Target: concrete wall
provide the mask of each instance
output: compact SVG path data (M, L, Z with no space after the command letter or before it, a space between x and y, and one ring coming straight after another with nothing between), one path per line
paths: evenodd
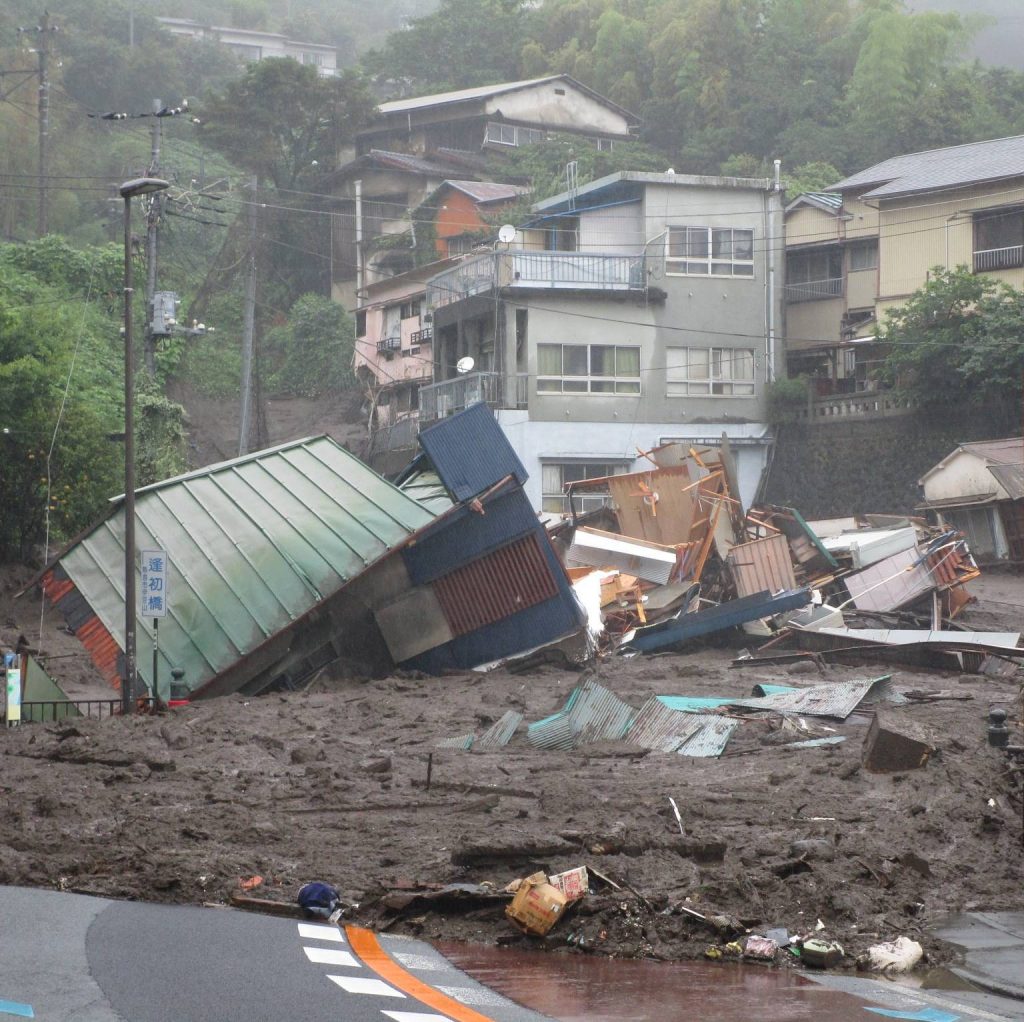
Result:
M629 125L625 117L564 81L556 81L491 97L484 106L489 115L499 114L508 120L542 126L553 130L564 129L576 132L593 131L597 133L628 136Z
M830 422L811 426L800 424L781 427L765 489L766 500L796 506L807 518L826 518L862 513L910 513L921 501L918 480L960 443L1004 437L1018 428L1013 410L1000 414L993 410L958 413L952 410L941 418L920 413L874 420Z
M1009 499L1009 495L989 470L984 459L969 451L954 451L943 466L923 480L924 494L929 501L935 501L994 493L1000 499Z
M684 426L671 422L532 422L529 413L521 411L500 410L495 413L502 428L530 476L525 488L532 506L539 511L542 503L542 465L546 462L620 462L635 470L650 466L650 461L637 459L637 450L647 450L668 441L686 439L715 442L725 433L740 442L732 448L737 464L742 499L746 506L752 501L760 481L768 449L765 426L759 424L739 425L712 424Z

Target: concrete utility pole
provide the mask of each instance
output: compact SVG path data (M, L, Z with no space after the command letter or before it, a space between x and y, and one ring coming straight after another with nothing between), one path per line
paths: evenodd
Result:
M256 262L258 177L253 175L250 183L251 195L249 217L250 250L248 260L249 265L243 313L243 332L241 386L241 401L238 455L242 456L248 453L252 429L253 385L253 363L256 281L257 266Z
M146 324L144 350L144 360L146 371L154 377L156 370L155 361L156 340L153 332L154 300L157 282L158 247L158 230L163 208L163 193L154 193L152 197L147 219L146 260L147 273L146 280ZM162 122L161 116L154 116L152 128L151 147L151 158L147 176L153 178L159 177L159 167L161 140ZM162 102L156 98L153 102L153 110L155 115L162 109Z
M48 197L47 190L49 117L49 89L48 66L50 39L51 34L56 31L56 26L51 25L49 13L45 10L38 25L31 29L18 28L18 33L34 33L37 37L38 115L38 206L37 233L40 237L45 236L48 231Z

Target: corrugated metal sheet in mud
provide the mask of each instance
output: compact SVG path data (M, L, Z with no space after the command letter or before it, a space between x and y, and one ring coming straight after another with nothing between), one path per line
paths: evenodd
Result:
M748 709L845 719L866 699L903 703L907 700L891 687L891 674L873 679L833 682L766 696L731 701L730 706Z
M665 702L668 697L656 697L647 701L640 710L625 736L625 740L641 747L663 752L703 758L720 756L737 725L737 721L713 714L704 714L670 708Z
M482 493L511 474L521 486L528 478L528 474L497 422L489 406L482 401L450 417L436 423L420 433L419 441L445 486L457 502L468 500Z
M486 731L477 740L473 747L475 751L485 751L504 747L510 742L524 719L523 713L513 710L508 710Z
M616 740L622 738L636 713L634 708L621 700L607 689L591 680L574 689L562 711L529 726L527 736L529 743L541 748L570 749L580 745L603 740Z

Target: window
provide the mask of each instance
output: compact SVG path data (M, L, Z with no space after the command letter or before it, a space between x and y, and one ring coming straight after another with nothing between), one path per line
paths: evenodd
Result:
M478 235L467 234L449 237L446 241L448 257L469 253L480 243Z
M689 227L669 227L667 242L667 272L681 274L753 277L753 231L749 229Z
M735 348L671 348L666 348L666 395L670 397L685 396L716 396L751 397L755 394L754 373L754 350Z
M614 140L598 138L596 144L598 151L613 151L614 147Z
M547 137L547 132L541 129L515 125L499 122L488 122L486 129L485 141L502 145L515 146L521 146L545 141Z
M1000 212L984 211L974 215L974 272L984 272L1024 265L1024 210L1017 210Z
M355 321L355 332L357 337L362 337L366 335L366 314L365 310L360 310L356 312Z
M567 513L571 510L568 497L564 492L564 486L569 483L590 479L596 479L627 472L627 466L622 463L598 463L547 463L542 465L542 511L555 514ZM574 494L573 502L577 513L595 510L608 504L610 498L603 493Z
M320 67L324 66L325 60L323 54L306 51L302 51L301 62L302 64Z
M608 345L582 345L538 344L537 393L639 395L641 391L640 380L640 348Z
M400 319L404 320L412 318L419 318L421 307L421 301L417 299L413 301L402 303L400 307Z
M878 243L876 239L852 242L849 247L850 264L849 268L851 272L878 268Z

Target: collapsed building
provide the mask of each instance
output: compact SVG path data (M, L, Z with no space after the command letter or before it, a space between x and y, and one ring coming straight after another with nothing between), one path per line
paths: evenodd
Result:
M148 691L167 697L173 673L187 698L301 688L325 666L341 661L362 675L380 676L401 667L435 674L555 651L571 660L657 652L738 628L764 645L743 655L750 662L873 651L886 658L979 671L988 659L1020 656L1019 634L964 632L952 623L970 599L966 584L980 573L961 532L920 519L877 516L809 524L794 508L763 505L743 508L729 439L697 448L678 442L640 453L649 469L566 484L567 514L545 529L525 495L526 471L486 404L480 403L424 429L414 461L390 483L326 436L301 440L158 483L137 492L137 547L163 550L168 563L167 615L157 632L140 612L137 623L139 674ZM123 668L124 500L117 498L105 518L68 546L38 579L44 592L88 650L103 678L119 689Z

